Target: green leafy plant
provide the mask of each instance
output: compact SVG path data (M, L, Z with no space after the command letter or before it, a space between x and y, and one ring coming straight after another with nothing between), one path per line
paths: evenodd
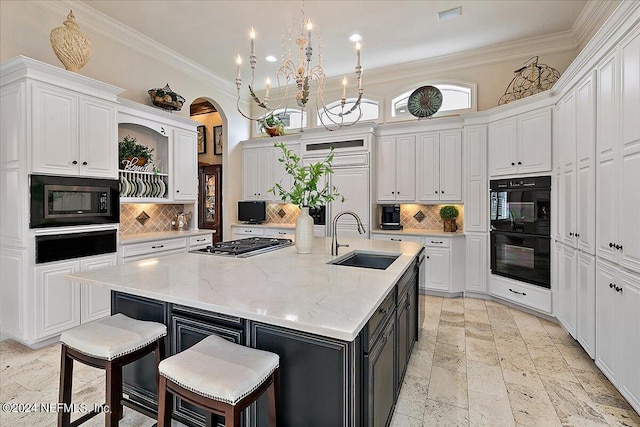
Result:
M153 149L137 143L137 138L126 135L121 142L119 141L118 149L120 162L125 159L136 157L140 159L141 158L145 158L149 161L153 160L152 159L152 152L155 150Z
M459 210L456 206L448 205L447 205L442 207L441 208L439 212L441 218L445 220L452 220L458 218L459 214Z
M288 149L285 143L278 143L273 146L281 149L284 155L277 160L284 165L286 171L293 179L293 183L291 189L287 190L278 182L268 191L280 197L283 202L289 202L300 207L318 207L332 201L337 200L344 202L344 197L340 194L335 186L329 185L328 180L324 180L324 185L319 188L321 178L329 175L333 172L331 165L334 155L332 147L329 155L323 160L306 166L301 163L301 158L294 152Z
M273 136L280 136L285 134L285 126L281 119L275 115L271 114L259 120L260 126L260 131L268 133ZM268 130L272 130L271 129L275 130L272 135Z

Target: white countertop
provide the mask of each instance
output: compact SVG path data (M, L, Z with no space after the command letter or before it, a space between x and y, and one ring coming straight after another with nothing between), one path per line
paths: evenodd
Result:
M385 234L400 235L404 234L409 235L428 236L447 237L457 237L464 236L464 231L449 232L445 232L441 229L425 229L405 228L401 230L384 230L377 228L379 229L372 229L371 232L373 234Z
M126 234L119 235L120 244L123 245L155 240L174 238L204 235L215 233L215 230L207 229L195 229L191 230L179 231L171 230L156 232Z
M326 264L331 260L331 238L314 238L313 254L298 255L294 246L247 258L238 258L190 253L172 255L67 275L66 278L80 283L103 286L113 290L262 322L347 341L353 341L368 320L423 247L413 242L396 242L362 239L340 239L341 243L350 243L350 248L340 248L340 256L355 249L402 254L386 271Z

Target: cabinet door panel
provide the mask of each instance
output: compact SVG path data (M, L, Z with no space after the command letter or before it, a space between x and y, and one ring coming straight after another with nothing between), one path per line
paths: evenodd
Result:
M622 347L621 352L623 359L623 366L622 389L626 392L625 396L632 404L636 410L640 407L640 364L637 362L640 357L640 329L636 326L640 325L640 277L637 275L628 274L624 272L620 274L620 281L619 286L623 287L622 301L622 308L623 318L620 326Z
M455 201L462 199L461 170L462 153L461 152L461 131L440 134L440 172L439 176L440 196L440 200Z
M78 113L78 97L68 91L33 83L32 88L32 157L33 161L32 172L69 175L77 175L78 171Z
M396 199L395 193L396 187L396 150L395 148L396 142L395 138L383 138L378 142L377 163L378 170L377 173L377 198L381 201L395 201Z
M79 152L78 161L81 175L110 178L117 178L118 158L118 149L116 133L116 117L115 105L86 98L80 98L79 105Z
M395 173L396 175L396 200L407 201L413 201L416 197L416 177L415 173L416 161L415 136L409 136L396 139Z
M562 251L558 274L559 283L557 283L558 295L558 302L561 309L557 314L558 319L568 332L574 337L576 336L576 282L577 252L575 249L565 246Z
M353 168L351 169L334 169L334 173L331 176L331 182L345 198L344 202L337 201L331 202L330 210L331 224L336 215L343 211L348 210L355 212L360 218L368 231L370 205L369 194L369 172L368 168ZM354 218L350 216L342 216L337 223L339 228L348 228L357 234L356 222ZM339 232L339 236L347 236L343 232Z
M84 323L99 319L110 315L111 304L110 295L110 290L99 286L82 284L80 289L81 293L81 305L80 322ZM110 266L116 265L116 254L100 257L95 257L81 261L81 271L87 271Z
M79 284L66 280L64 276L78 271L80 264L76 261L51 264L53 265L35 267L35 296L36 300L35 309L36 315L35 340L40 339L60 333L65 330L80 325L80 310L79 306L80 296Z
M620 349L620 317L621 303L619 293L611 288L611 284L616 284L615 268L608 264L598 261L596 266L596 363L598 366L614 384L618 384L619 363Z
M576 87L576 165L577 169L576 196L576 217L578 237L578 248L592 255L595 254L595 172L596 116L595 101L596 97L595 90L595 71Z
M257 200L257 195L256 183L257 181L257 162L258 154L257 150L249 149L242 150L242 163L243 177L242 181L243 189L243 200Z
M487 234L471 233L466 235L466 291L485 293L487 291L487 279L489 263L487 257Z
M563 171L561 178L561 212L561 229L563 233L562 238L562 242L572 247L576 247L576 239L575 234L577 233L575 208L576 204L576 182L575 169L568 169Z
M495 122L490 124L488 128L489 164L489 176L496 176L517 173L517 157L515 141L517 136L516 129L516 120L511 118Z
M427 280L426 287L429 289L448 291L450 287L450 254L449 250L429 249L426 252L427 261L426 268Z
M267 191L274 186L274 162L273 151L270 147L265 149L260 149L258 155L258 176L256 188L257 188L257 200L271 200L275 198L275 196Z
M579 253L577 263L577 326L576 324L577 332L576 338L592 359L595 357L595 312L596 306L595 299L596 295L595 282L595 258L587 254Z
M173 150L174 158L173 163L174 199L177 201L196 201L198 197L198 193L197 189L198 183L197 160L197 136L195 132L187 132L175 130L174 133L174 143Z
M486 126L465 128L465 164L466 178L465 201L465 231L482 232L487 232L488 194L487 159L487 134Z
M439 137L437 133L421 135L417 147L417 153L416 160L418 199L422 201L436 201L440 199L439 187L440 171L440 150Z
M519 173L543 172L551 170L551 121L550 110L547 109L519 117L518 116L517 133L517 154L518 170Z

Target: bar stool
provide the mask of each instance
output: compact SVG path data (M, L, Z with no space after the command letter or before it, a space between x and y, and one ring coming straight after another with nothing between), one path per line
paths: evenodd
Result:
M117 426L123 415L122 400L122 367L155 351L156 367L165 356L165 337L167 333L167 327L160 323L136 320L121 314L116 314L107 318L101 319L63 332L60 338L62 344L59 397L59 402L65 404L63 410L58 412L58 427L75 427L100 414L100 409L94 410L71 423L71 413L64 409L69 408L71 403L72 387L73 361L75 360L96 368L104 369L106 373L106 405L111 411L105 414L105 426Z
M171 414L173 407L172 394L209 412L206 419L207 427L212 427L212 413L225 417L225 427L240 427L240 413L267 390L270 427L276 427L276 414L279 389L279 356L273 353L255 349L232 343L216 335L211 335L193 346L182 352L161 361L159 366L158 411L158 427L169 427L171 423Z

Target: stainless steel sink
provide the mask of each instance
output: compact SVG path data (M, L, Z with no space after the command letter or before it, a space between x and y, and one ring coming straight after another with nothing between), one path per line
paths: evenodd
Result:
M329 264L354 267L375 269L384 270L388 268L401 254L380 253L360 251L353 251L328 263Z

